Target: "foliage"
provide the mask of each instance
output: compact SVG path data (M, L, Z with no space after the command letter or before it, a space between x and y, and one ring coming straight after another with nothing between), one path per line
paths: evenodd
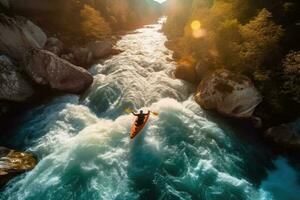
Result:
M202 71L208 70L201 70L201 63L203 68L211 68L208 71L219 68L223 68L240 73L244 74L252 79L264 97L265 102L271 108L278 108L279 112L289 112L285 105L291 104L299 106L299 74L296 67L299 63L295 64L299 54L300 46L299 12L300 6L300 2L293 0L286 1L282 0L273 1L269 0L195 0L189 1L169 0L167 12L166 13L168 18L163 29L169 40L168 47L175 51L179 61L192 57L196 62L200 64L196 65L196 69ZM195 20L200 22L201 26L199 30L202 34L195 35L191 25ZM180 9L174 9L174 5L183 5ZM288 54L282 66L281 61ZM287 54L292 50L299 52ZM286 66L294 66L293 70ZM282 88L286 92L281 92Z
M111 29L109 25L106 21L101 15L99 11L95 10L94 8L90 6L85 4L83 8L80 13L83 20L81 25L85 36L100 39L110 34L111 34Z
M296 51L298 52L291 52L287 55L283 61L283 69L284 75L283 73L284 82L283 93L290 95L294 100L300 104L300 51Z
M251 21L247 24L241 27L241 33L243 40L241 50L238 55L241 62L241 66L245 67L245 68L249 69L253 68L252 72L263 67L264 61L271 58L272 56L276 55L276 51L278 48L279 41L283 34L283 30L280 25L276 25L271 18L272 16L270 12L263 8L259 13L255 18L255 19Z
M137 26L143 25L150 22L158 17L160 13L160 4L152 0L70 0L39 0L34 4L27 6L25 2L21 1L17 3L13 2L17 6L13 6L16 13L29 18L50 34L54 34L64 42L71 45L75 43L85 43L90 40L102 38L106 35L118 31L131 29Z

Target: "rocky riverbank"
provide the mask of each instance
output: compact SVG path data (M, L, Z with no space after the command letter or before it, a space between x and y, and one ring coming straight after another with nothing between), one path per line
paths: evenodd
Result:
M41 87L51 93L55 93L55 91L62 92L79 94L84 92L93 83L93 76L85 69L90 66L97 60L107 57L116 53L117 51L113 49L113 41L108 40L102 41L94 41L83 47L76 47L68 48L58 39L52 37L48 38L42 29L26 18L19 16L11 17L1 14L0 17L0 70L1 74L0 79L0 102L1 106L0 115L2 122L5 122L8 115L16 113L17 114L21 107L27 105L31 102L37 102L42 94L40 93ZM30 170L36 162L29 154L9 150L2 148L1 152L8 154L6 155L1 155L1 185L5 184L6 181L23 172Z
M288 3L280 2L274 4L269 1L259 5L254 2L235 1L237 2L217 1L210 4L208 0L201 3L194 0L188 2L169 0L166 5L167 21L162 29L168 38L165 46L174 51L173 58L179 63L174 73L175 77L192 83L198 86L195 92L195 100L202 108L215 111L228 117L245 119L252 123L267 141L280 149L295 152L299 151L300 131L294 125L299 123L300 111L300 90L299 86L300 78L299 23L299 15L295 15L300 5L295 0ZM248 12L240 12L241 8Z
M102 59L107 58L121 52L113 47L119 38L119 33L144 24L150 22L158 16L158 10L153 9L159 5L151 1L145 2L138 2L135 6L126 1L122 2L127 5L128 13L123 13L122 20L115 11L115 7L109 3L97 5L87 1L45 1L33 2L29 0L19 2L12 0L0 1L0 110L0 130L8 131L12 119L16 118L29 107L36 105L58 94L70 93L79 95L85 92L93 82L93 77L87 69ZM28 166L22 156L28 158L32 155L1 148L2 158L10 162L16 160L20 165L20 169L16 168L11 174L19 174L32 168L36 162L32 160ZM129 8L133 6L130 17L139 16L139 6L144 6L144 4L148 6L139 21L123 22L125 16L129 18ZM4 161L0 166L1 174L1 185L16 175L7 174ZM22 163L28 168L22 168ZM1 131L1 135L8 135Z
M0 87L0 100L4 101L21 102L26 101L32 97L36 91L34 89L36 85L41 85L50 90L56 90L71 93L80 93L86 90L93 82L93 78L85 68L92 65L95 61L117 53L113 48L114 41L110 40L100 41L93 41L82 47L74 47L68 48L58 39L52 37L48 38L42 29L29 20L21 16L11 17L1 14L0 17L0 52L2 52L0 66L2 83Z

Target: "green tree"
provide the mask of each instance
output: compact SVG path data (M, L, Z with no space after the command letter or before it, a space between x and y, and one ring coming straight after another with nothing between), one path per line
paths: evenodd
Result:
M260 68L264 62L271 58L274 58L278 49L279 42L284 32L281 26L275 24L272 20L272 15L267 9L262 9L259 13L255 18L245 25L240 27L240 31L243 39L243 41L241 45L241 49L238 56L241 61L241 65L245 67L247 71L248 70L252 71Z

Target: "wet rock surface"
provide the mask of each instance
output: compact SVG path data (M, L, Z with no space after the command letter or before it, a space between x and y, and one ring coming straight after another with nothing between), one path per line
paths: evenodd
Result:
M4 185L10 180L20 174L28 171L32 169L36 166L37 162L36 158L31 154L30 153L20 152L0 146L0 187Z
M0 100L6 100L18 102L26 101L27 99L33 95L34 91L31 85L26 79L23 74L19 71L17 66L14 65L11 59L6 56L2 55L0 55Z
M57 55L58 56L59 56L63 53L64 49L64 44L58 39L54 37L49 37L47 41L45 46L44 49L49 51Z
M243 118L247 118L251 117L254 111L256 106L262 101L262 98L258 91L253 84L250 79L245 76L233 73L227 70L220 69L205 77L201 82L196 92L195 99L197 103L201 106L206 109L215 110L220 113L224 114L231 117Z
M9 17L1 13L0 18L0 53L6 54L13 58L17 60L21 60L23 58L24 52L31 48L43 48L47 40L47 37L43 30L41 29L29 20L23 17L19 16L13 17Z
M36 83L43 85L49 85L52 89L56 89L62 91L73 93L78 93L82 92L88 88L92 84L93 80L92 76L89 72L82 68L74 65L50 52L45 50L31 49L26 54L24 58L24 62L27 73Z

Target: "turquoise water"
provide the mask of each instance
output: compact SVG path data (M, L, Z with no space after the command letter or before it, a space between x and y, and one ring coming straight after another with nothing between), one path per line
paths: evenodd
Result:
M217 200L221 199L248 200L296 200L300 197L299 173L283 158L272 161L267 152L260 147L238 137L236 133L224 124L212 120L193 100L191 95L192 87L187 83L172 78L172 71L176 64L170 61L171 52L164 47L165 37L160 31L161 23L145 27L125 36L118 42L117 47L124 50L124 52L90 68L95 80L93 86L81 97L74 95L68 95L54 99L51 103L34 109L25 115L11 142L13 146L35 153L40 161L35 169L12 180L3 190L0 195L0 200L82 200L124 200L147 199L170 200ZM128 107L139 109L158 111L160 116L151 116L149 123L140 135L131 142L129 138L129 132L133 117L123 111Z

